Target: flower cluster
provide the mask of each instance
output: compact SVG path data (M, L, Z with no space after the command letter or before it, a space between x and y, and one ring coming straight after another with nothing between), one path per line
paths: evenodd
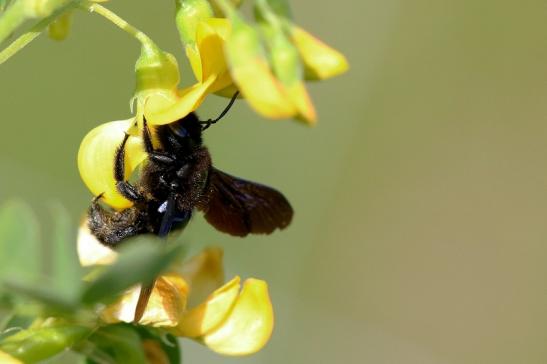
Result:
M138 323L163 329L177 336L190 338L202 343L217 353L228 355L246 355L258 351L266 344L273 330L273 311L266 282L256 279L247 279L242 284L237 276L224 284L222 252L219 248L209 248L187 261L181 266L176 266L158 278L152 292L146 311ZM78 240L78 253L82 266L93 266L111 264L117 259L117 252L99 243L86 227L82 225ZM140 287L132 288L102 311L101 318L105 323L132 322Z
M305 80L320 80L335 76L347 70L348 65L343 55L320 41L292 22L286 2L278 0L254 0L255 24L248 23L236 6L238 2L197 0L176 0L176 23L196 80L190 87L179 88L180 74L176 57L163 51L147 37L140 35L141 53L136 63L136 88L132 101L136 114L130 119L110 122L96 127L83 139L78 156L78 166L82 179L93 194L114 209L120 211L130 207L134 204L121 195L117 187L113 171L116 152L125 138L125 173L127 178L147 159L142 138L144 119L150 127L176 122L196 110L207 96L213 94L231 98L238 93L260 114L270 119L293 118L309 123L316 122L315 109L305 86ZM256 279L246 279L241 290L240 280L237 276L222 286L221 251L209 248L182 267L176 268L158 278L153 289L149 303L139 324L162 328L176 335L196 339L218 353L230 355L243 355L257 351L267 342L273 327L273 314L266 283ZM132 322L140 287L134 287L113 304L105 308L100 317L105 323ZM84 231L78 247L83 265L100 264L115 258L115 252L87 238L90 233Z

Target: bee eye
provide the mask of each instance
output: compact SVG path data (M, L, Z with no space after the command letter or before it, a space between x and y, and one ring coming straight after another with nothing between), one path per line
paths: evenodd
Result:
M176 135L181 138L185 138L189 136L189 131L188 133L187 129L180 125L180 123L174 123L179 125L169 125L170 128L172 132Z

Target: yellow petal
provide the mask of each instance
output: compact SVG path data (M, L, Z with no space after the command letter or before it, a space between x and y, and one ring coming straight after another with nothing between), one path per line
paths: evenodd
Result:
M201 60L199 52L196 45L192 44L193 45L188 45L185 47L186 55L190 62L191 67L195 77L198 82L203 82L202 73Z
M201 337L219 326L229 315L234 305L239 294L240 286L240 278L236 277L211 294L206 301L192 309L188 310L182 317L179 325L171 331L178 336L182 336L194 338Z
M115 121L100 125L88 133L82 141L78 154L78 166L81 178L93 195L97 196L103 194L103 201L116 209L121 209L129 207L133 204L123 197L116 189L116 182L114 178L114 166L115 154L117 149L123 141L125 131L129 129L134 122L134 119ZM131 136L128 140L125 147L125 177L128 178L137 167L146 157L142 144L141 138Z
M297 114L296 110L282 86L272 73L268 64L260 38L256 30L234 14L231 15L232 31L226 41L225 50L229 64L232 77L243 95L254 109L261 114L269 118L287 118Z
M185 308L188 291L188 285L182 277L176 274L165 274L157 279L143 316L138 323L142 325L149 325L155 327L170 327L178 325ZM133 321L136 306L140 290L140 286L132 288L122 296L119 300L105 308L101 314L101 319L108 323L125 322L129 323Z
M23 364L23 362L17 359L2 351L0 351L0 363L7 364Z
M259 58L249 59L245 64L238 66L232 66L231 73L232 77L243 95L254 109L265 117L277 119L284 118L288 118L296 114L296 110L289 97L286 93L283 87L271 72L267 62Z
M215 94L216 95L227 98L232 98L237 91L239 91L238 87L233 83L232 82L229 86L223 89L216 91ZM243 97L240 93L239 93L238 98L239 99Z
M80 263L84 267L96 265L105 265L112 264L117 258L117 252L99 242L98 239L90 232L86 219L79 227L77 241L77 252Z
M216 75L211 75L205 82L196 84L190 87L180 90L178 95L178 99L159 111L157 106L152 109L148 107L148 100L145 101L145 116L149 125L161 125L170 123L178 120L182 118L198 108L206 95L210 87L216 79Z
M336 76L347 71L349 67L347 60L343 54L327 45L301 28L294 26L292 30L293 41L298 48L306 67L306 76L310 79L324 79Z
M193 307L202 302L215 290L222 286L224 279L224 272L222 260L223 256L223 251L219 248L214 248L210 247L203 250L200 254L195 256L183 265L179 272L190 286L190 295L188 301L188 307Z
M211 22L201 22L197 28L197 41L201 62L201 72L202 70L201 80L207 79L214 74L217 78L208 91L212 93L228 86L232 81L229 74L224 54L224 39L220 33L229 33L229 22L225 19L214 19L217 21Z
M310 97L307 91L303 82L299 81L290 86L285 86L286 91L298 111L300 117L306 122L311 124L315 124L317 117L315 109Z
M242 291L235 303L235 305L228 318L222 323L220 327L203 337L203 342L211 349L220 354L238 356L251 354L261 349L268 341L273 330L274 320L272 305L269 296L267 283L263 281L255 279L247 279L244 284Z

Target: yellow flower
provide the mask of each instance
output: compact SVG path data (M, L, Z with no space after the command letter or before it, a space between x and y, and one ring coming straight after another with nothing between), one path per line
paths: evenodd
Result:
M315 79L324 79L344 72L348 67L347 62L342 54L327 46L299 28L269 12L260 17L263 34L267 41L269 56L262 42L262 37L257 30L242 19L231 4L224 2L219 2L227 18L213 18L214 13L207 0L183 0L178 2L177 13L177 25L195 76L200 84L212 77L217 76L207 92L229 97L238 89L253 108L262 115L274 119L295 117L314 124L316 117L315 110L304 84L303 79L305 75Z
M116 150L120 146L126 132L128 132L135 122L135 118L130 119L110 122L100 125L89 132L84 138L80 146L78 154L78 166L81 178L92 193L96 196L103 194L102 197L105 202L115 209L123 209L131 206L132 202L124 198L117 189L113 169ZM131 174L146 157L141 136L130 136L125 147L125 162L126 178L129 178Z
M269 341L273 328L273 311L266 282L252 278L245 280L242 285L238 276L223 285L222 250L217 248L208 248L188 261L181 267L159 277L156 282L147 307L139 324L162 328L176 336L192 338L220 354L237 356L251 354L258 351ZM116 252L102 245L93 238L86 227L82 225L78 240L78 252L82 265L110 264L116 257ZM107 323L132 322L140 287L133 287L115 302L104 309L101 314L101 319Z
M144 43L141 49L141 54L135 66L137 83L134 99L137 105L137 120L141 126L143 114L150 125L156 125L167 124L179 120L198 108L216 79L218 75L212 75L203 81L182 89L178 89L180 75L176 59L171 54L164 52L151 43Z

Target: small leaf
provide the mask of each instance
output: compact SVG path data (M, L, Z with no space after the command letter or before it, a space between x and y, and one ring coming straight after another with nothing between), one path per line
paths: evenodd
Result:
M39 228L35 215L31 209L25 204L19 201L14 200L4 203L0 208L0 277L4 278L8 276L16 276L21 279L32 280L39 276L41 271Z
M73 233L72 222L67 210L60 204L53 204L50 208L54 220L53 235L51 243L52 271L52 277L54 289L62 293L64 297L75 299L80 291L82 283L83 270L78 262L76 247L76 238Z
M125 243L120 252L119 259L112 265L107 267L101 275L95 280L89 283L82 293L81 300L83 303L90 304L109 299L114 299L117 294L134 285L143 282L150 282L163 271L181 255L183 248L181 244L175 244L165 247L165 241L158 238L149 237L138 237L129 242Z
M90 329L86 327L74 325L60 325L62 326L31 329L21 331L5 339L0 342L0 350L27 363L34 363L49 358L74 345L86 337L89 333Z

